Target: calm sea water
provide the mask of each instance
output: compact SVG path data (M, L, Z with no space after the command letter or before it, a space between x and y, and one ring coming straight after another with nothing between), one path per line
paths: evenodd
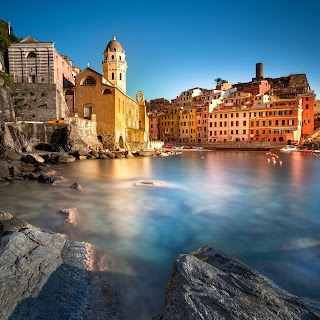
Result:
M33 181L22 181L0 190L1 210L6 210L36 226L67 234L72 239L93 243L107 253L123 297L127 319L147 319L163 310L166 282L172 270L174 258L180 253L187 253L204 245L209 245L237 257L273 280L279 285L292 293L314 299L320 299L320 214L319 206L320 194L320 158L299 152L288 154L277 153L283 165L266 160L271 157L264 152L196 151L173 156L107 160L78 161L74 163L55 167L58 176L62 176L66 180L55 186L40 184ZM74 206L79 209L80 225L74 229L66 229L57 210ZM142 181L159 181L160 188L138 187L133 184ZM85 189L81 193L69 188L75 181Z

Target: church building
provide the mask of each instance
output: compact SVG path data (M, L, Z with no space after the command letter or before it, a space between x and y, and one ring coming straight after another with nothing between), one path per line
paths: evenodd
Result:
M75 87L71 89L74 93L73 106L68 108L73 110L80 117L92 120L97 122L97 132L99 139L105 147L115 149L127 149L134 150L146 148L149 140L149 120L146 111L144 96L142 92L137 92L135 100L126 94L126 77L127 65L125 52L119 42L113 37L106 47L102 64L103 75L88 67L77 74L75 78Z

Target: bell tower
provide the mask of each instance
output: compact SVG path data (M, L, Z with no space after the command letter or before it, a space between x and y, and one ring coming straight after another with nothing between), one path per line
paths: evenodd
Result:
M103 70L104 76L107 80L121 89L126 94L126 73L127 67L126 56L121 44L117 41L114 35L113 38L108 44L104 52L104 59L102 63Z

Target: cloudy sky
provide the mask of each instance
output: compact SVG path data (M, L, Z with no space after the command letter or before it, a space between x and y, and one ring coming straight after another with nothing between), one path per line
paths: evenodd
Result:
M56 2L45 2L37 0L30 2L18 0L13 2L7 1L1 5L0 18L11 23L15 34L19 37L31 36L40 41L53 41L58 52L69 56L77 66L84 70L88 64L97 72L102 73L102 61L105 48L114 35L123 47L126 53L128 65L127 74L127 93L134 98L137 91L143 91L146 99L164 98L173 99L183 91L194 87L213 88L218 77L234 83L250 81L255 75L255 64L263 61L265 77L275 77L286 76L293 73L306 73L311 87L320 98L320 23L319 18L320 0L306 0L300 3L284 0L252 1L220 1L183 1L179 0L145 1L118 1Z

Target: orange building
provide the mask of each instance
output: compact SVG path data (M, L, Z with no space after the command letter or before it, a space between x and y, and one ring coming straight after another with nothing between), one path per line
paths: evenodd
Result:
M250 129L249 141L257 141L261 142L268 141L274 144L288 144L300 142L301 132L302 108L301 99L282 99L276 101L264 104L257 104L250 108L250 116L249 131Z
M314 109L315 95L310 93L305 93L298 96L301 98L302 102L302 107L303 111L302 116L302 138L306 138L309 135L314 131Z

